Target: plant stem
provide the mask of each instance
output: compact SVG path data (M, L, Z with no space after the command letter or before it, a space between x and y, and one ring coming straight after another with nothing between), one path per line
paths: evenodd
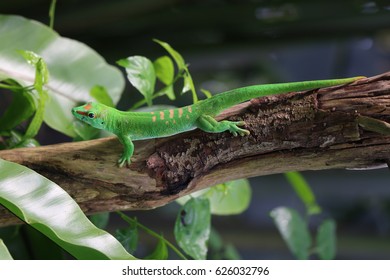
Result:
M181 258L185 260L187 260L187 258L170 242L161 235L160 235L154 231L139 223L136 219L128 217L128 216L123 213L119 211L115 212L125 221L130 224L134 224L134 223L150 235L156 238L161 239L159 238L163 239L166 244Z

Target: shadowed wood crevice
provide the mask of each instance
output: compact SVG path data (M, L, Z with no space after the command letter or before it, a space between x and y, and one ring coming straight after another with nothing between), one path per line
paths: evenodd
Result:
M127 168L117 168L116 163L123 148L116 138L107 138L89 141L68 143L40 147L0 151L1 158L22 164L35 170L61 186L76 200L85 212L90 213L105 211L136 209L148 209L162 206L179 197L209 186L229 180L290 171L317 170L340 168L361 168L387 165L390 161L390 72L382 75L358 81L352 84L321 89L260 98L232 107L221 114L217 119L244 120L246 129L250 130L251 135L243 137L234 137L229 132L212 134L196 130L169 137L135 142L135 151L131 165ZM0 210L0 225L16 223L15 219L4 210Z

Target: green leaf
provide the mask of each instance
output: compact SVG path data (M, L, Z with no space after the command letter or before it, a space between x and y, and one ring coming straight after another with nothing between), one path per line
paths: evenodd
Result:
M18 164L5 161L0 159L0 203L18 217L47 236L75 257L79 259L134 259L121 245L113 236L102 230L97 228L91 223L71 197L59 186L32 170Z
M0 15L0 80L11 78L23 86L31 86L35 78L35 71L26 63L17 50L29 50L39 55L46 62L50 75L50 81L44 87L50 97L45 107L44 120L50 127L71 137L77 137L72 125L74 118L71 113L72 108L91 99L89 92L94 85L98 84L106 88L115 104L118 102L124 87L124 81L123 76L119 70L107 64L104 59L93 50L82 43L60 36L48 27L35 21L18 16Z
M128 252L132 254L136 251L138 244L138 228L136 223L132 224L126 228L122 229L117 229L115 233L116 238L117 238Z
M3 114L0 118L0 131L6 131L10 130L14 128L22 122L26 120L32 116L36 108L33 96L27 91L22 88L18 90L13 90L13 98L11 103ZM17 86L17 83L11 82L16 86Z
M187 69L186 63L180 53L179 53L171 47L168 43L161 41L157 39L152 40L157 43L165 49L173 58L174 59L179 70L180 71L186 69Z
M193 103L196 103L198 100L196 92L193 81L191 75L188 70L187 66L182 56L167 43L156 39L152 40L157 43L165 49L173 58L175 62L180 73L182 73L184 81L184 85L182 90L182 94L188 91L191 91L193 98Z
M320 258L326 260L334 259L336 254L336 224L334 220L332 219L327 219L322 222L318 229L316 238L317 244L316 250Z
M46 90L43 89L43 86L48 83L49 78L49 74L46 63L44 61L40 56L35 53L31 51L26 51L22 50L19 51L29 64L33 65L35 69L35 74L34 87L38 94L39 98L38 99L38 105L35 114L26 131L24 137L24 139L32 138L36 136L42 124L44 116L45 105L48 98L48 94Z
M161 82L167 86L165 90L164 91L167 96L172 100L174 100L175 96L173 88L174 78L174 66L172 61L170 57L166 56L162 56L154 61L153 65L154 65L155 72L157 77Z
M163 56L156 59L153 63L154 67L157 78L164 84L167 85L172 84L172 83L174 79L174 66L171 58L167 56Z
M318 214L321 213L321 209L319 205L317 203L314 194L311 189L309 185L304 178L299 172L289 172L284 174L286 178L292 186L298 196L305 205L308 215Z
M32 51L22 50L17 51L24 57L27 62L35 68L35 73L34 86L36 90L40 93L43 89L43 85L47 84L49 80L49 72L46 64L42 58L42 57Z
M251 188L248 180L246 179L237 180L231 181L221 184L199 191L187 196L180 198L176 200L178 203L183 204L188 201L192 197L198 197L205 198L209 199L210 203L210 209L212 214L219 215L229 215L240 214L248 208L251 198Z
M110 215L110 213L108 212L104 212L102 213L96 214L89 216L90 221L97 227L103 229L107 227L109 221Z
M117 61L118 65L126 68L127 76L131 84L144 96L146 100L148 105L151 106L152 102L152 96L153 96L156 79L156 76L153 64L148 58L141 56L131 56L127 58Z
M0 239L0 260L13 260L13 259L9 251L8 250L8 249L4 243L2 239Z
M301 259L308 259L309 255L309 251L311 244L311 237L308 228L307 224L302 218L296 210L285 207L279 207L273 210L272 210L270 214L274 221L279 231L287 245L289 249L296 258Z
M90 93L91 97L92 97L98 102L110 107L115 107L115 106L111 97L104 86L96 85L95 86L91 88Z
M174 229L174 233L176 240L181 248L194 259L205 259L207 252L207 243L210 232L210 221L211 217L209 199L192 198L183 205L177 217Z
M158 260L164 260L168 259L168 250L167 245L164 239L160 237L157 245L154 251L149 255L145 257L145 259Z

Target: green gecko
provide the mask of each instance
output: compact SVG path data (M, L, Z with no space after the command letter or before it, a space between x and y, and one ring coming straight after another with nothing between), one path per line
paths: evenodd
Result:
M176 134L197 128L210 133L217 133L228 131L235 135L250 135L249 131L239 127L245 125L245 121L233 121L223 120L218 122L213 118L223 110L232 106L253 98L290 92L308 90L344 84L353 82L364 77L358 77L349 78L298 82L249 86L232 90L218 94L208 99L202 100L192 105L179 108L152 112L130 112L120 111L114 108L106 106L100 103L90 102L82 106L72 108L72 114L78 119L96 128L105 130L115 133L124 147L124 151L118 161L119 167L122 167L125 163L130 164L134 149L133 140L137 140L164 137Z

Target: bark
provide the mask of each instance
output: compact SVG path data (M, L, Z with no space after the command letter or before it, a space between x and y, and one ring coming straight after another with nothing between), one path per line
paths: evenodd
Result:
M364 168L385 166L390 163L390 72L378 76L360 80L353 84L255 99L228 109L220 115L217 119L244 120L251 133L248 137L235 137L228 133L211 134L196 130L165 138L135 142L135 151L132 164L126 168L117 168L116 162L122 150L122 146L116 138L107 138L89 141L68 143L40 147L0 151L0 158L22 164L45 176L65 189L79 204L86 213L106 211L155 208L166 204L179 197L212 185L230 180L291 171L316 170L343 168ZM15 223L15 219L5 210L0 210L0 225Z

